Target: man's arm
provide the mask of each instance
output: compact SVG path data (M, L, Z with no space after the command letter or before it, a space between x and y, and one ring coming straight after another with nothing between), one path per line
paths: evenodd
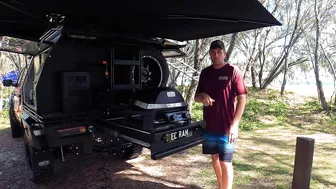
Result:
M207 107L208 106L212 106L215 101L215 100L210 97L207 93L201 92L202 93L197 93L195 96L194 100L197 102L203 103L203 105Z
M237 67L234 71L234 84L235 92L237 95L237 102L233 119L229 129L229 138L230 142L234 142L238 137L238 133L239 129L238 126L244 111L246 103L246 97L247 91L242 74L238 68Z
M234 85L235 91L234 91L237 95L237 101L235 113L233 118L233 122L231 122L235 125L238 125L240 121L245 108L246 102L246 97L247 91L242 74L238 68L237 67L234 71Z
M237 125L237 127L239 123L243 114L245 108L246 102L246 95L244 94L237 96L237 102L236 109L233 120L233 125Z
M230 124L229 133L229 142L231 143L235 141L238 137L238 133L239 129L238 127L245 108L246 100L246 95L244 94L237 96L237 101L238 101L236 106L236 110L233 119L231 126Z

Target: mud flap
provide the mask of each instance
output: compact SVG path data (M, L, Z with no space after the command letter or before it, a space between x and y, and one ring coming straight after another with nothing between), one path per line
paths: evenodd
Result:
M38 150L31 146L25 141L26 154L27 162L32 172L32 178L31 178L34 183L41 183L45 181L53 176L55 171L55 161L53 156L52 149L40 150Z

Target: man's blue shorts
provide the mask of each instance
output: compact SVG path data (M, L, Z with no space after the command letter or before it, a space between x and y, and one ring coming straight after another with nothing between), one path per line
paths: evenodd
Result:
M233 143L229 143L227 135L204 132L203 135L204 140L203 143L202 148L203 154L219 154L219 157L220 161L228 162L232 162L234 149L234 145Z

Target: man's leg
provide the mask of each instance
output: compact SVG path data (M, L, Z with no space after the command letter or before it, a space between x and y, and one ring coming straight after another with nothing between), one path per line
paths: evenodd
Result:
M228 162L220 161L220 164L222 172L222 181L223 185L222 189L231 189L233 184L233 169L232 162Z
M218 142L219 144L219 156L220 164L222 172L222 177L223 189L232 189L233 183L233 175L234 177L233 171L232 158L233 160L234 145L233 143L229 143L228 138L228 136L224 136L220 138Z
M224 188L223 187L223 183L222 170L219 159L219 155L217 154L213 154L211 155L212 161L212 165L216 175L219 186L220 189Z
M208 133L203 133L203 137L204 139L202 147L203 154L209 154L211 155L213 168L216 175L217 179L220 189L222 188L222 171L219 160L218 148L216 136L213 135Z

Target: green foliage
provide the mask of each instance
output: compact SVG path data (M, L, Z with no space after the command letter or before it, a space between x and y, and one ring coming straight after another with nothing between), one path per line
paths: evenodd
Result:
M200 103L194 102L192 108L192 121L198 121L203 120L203 105Z
M300 108L301 110L314 111L320 111L322 110L320 104L317 100L312 100L308 101L301 105Z
M4 111L0 111L0 124L8 124L9 122L9 114L7 110L2 110Z
M251 98L252 99L248 99L242 119L240 124L240 128L243 130L251 130L255 128L261 128L275 125L276 124L282 124L282 122L286 120L286 117L288 113L289 107L289 105L282 101L278 100L270 100ZM265 124L265 118L267 122ZM267 119L264 117L267 116Z
M184 94L185 95L184 98L186 98L186 94L188 93L189 87L190 86L183 86L179 85L175 87L182 95Z
M248 88L249 93L248 94L247 103L245 109L240 126L241 130L252 130L256 128L263 128L277 125L281 125L286 122L290 107L288 101L288 96L292 95L292 92L287 92L282 96L278 90L274 90L270 89L261 90L257 88L252 88Z
M3 87L3 98L9 98L10 94L12 93L14 88L12 87Z

